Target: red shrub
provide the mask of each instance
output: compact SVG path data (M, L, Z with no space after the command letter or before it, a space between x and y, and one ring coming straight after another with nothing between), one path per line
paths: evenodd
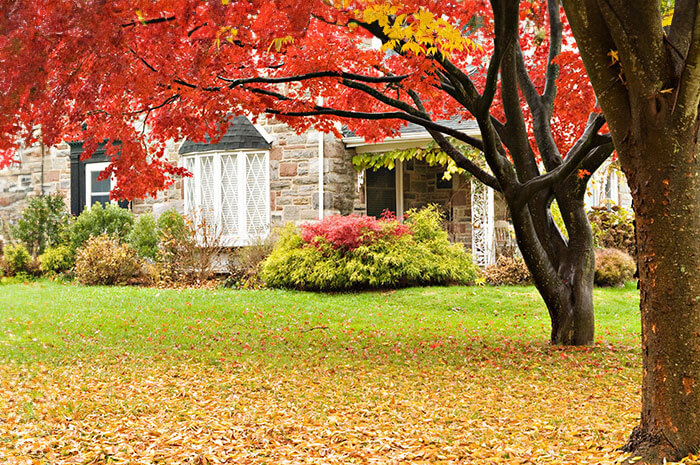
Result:
M399 222L391 212L385 212L380 220L374 217L362 215L351 215L347 216L335 215L327 217L320 221L303 224L301 228L301 236L303 241L312 244L317 244L321 241L328 243L335 249L342 249L350 250L386 237L398 237L411 233L411 228Z

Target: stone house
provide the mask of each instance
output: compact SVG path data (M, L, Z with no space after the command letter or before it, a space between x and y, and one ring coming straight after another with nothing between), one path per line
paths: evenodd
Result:
M169 145L166 156L170 162L187 168L194 176L178 180L155 198L138 199L121 205L139 214L151 211L156 216L168 209L205 215L209 221L221 228L226 246L245 246L265 236L275 227L291 222L299 223L334 214L361 214L378 215L386 208L400 216L407 210L435 203L445 211L447 228L453 241L460 241L473 250L481 265L492 262L496 248L513 241L508 232L508 215L504 204L492 190L461 176L455 176L449 181L443 180L441 167L432 167L421 161L399 162L393 170L383 169L358 173L353 167L352 158L356 153L373 153L427 145L432 139L422 127L406 125L400 136L373 144L350 134L341 139L314 131L297 134L284 124L273 120L266 120L254 125L245 116L237 116L218 143L177 142ZM0 222L7 224L19 216L28 197L42 194L59 193L63 195L72 213L77 215L87 206L108 201L112 180L96 180L107 163L104 153L97 152L90 160L80 161L81 143L64 143L56 147L34 146L20 151L14 164L0 171ZM449 122L454 128L478 136L475 122Z

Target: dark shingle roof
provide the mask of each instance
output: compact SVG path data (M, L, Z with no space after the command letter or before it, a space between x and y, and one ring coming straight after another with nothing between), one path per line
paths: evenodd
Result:
M462 131L478 129L478 125L476 121L472 119L468 120L463 120L458 118L454 118L449 120L440 120L436 122L449 128ZM419 133L428 131L424 127L414 123L409 123L405 126L400 128L400 134L405 135ZM342 127L342 133L344 137L352 137L356 135L346 127Z
M179 152L180 155L199 152L218 151L230 151L244 149L267 149L271 146L262 135L245 116L236 116L230 123L227 131L218 143L204 143L194 142L187 140L181 146ZM206 140L210 140L208 136Z

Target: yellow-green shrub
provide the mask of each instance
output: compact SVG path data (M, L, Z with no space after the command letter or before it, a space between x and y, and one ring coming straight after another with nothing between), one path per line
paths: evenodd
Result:
M375 240L363 243L352 249L334 247L316 237L309 241L304 240L296 227L289 225L283 230L273 252L262 264L261 277L268 286L315 290L344 290L370 288L391 288L415 285L434 285L455 283L470 284L477 278L478 271L471 257L460 244L449 244L447 233L441 227L442 216L436 207L432 206L422 209L408 212L406 222L411 232L399 235L381 235Z
M43 254L38 257L41 272L45 274L58 273L62 273L68 271L75 264L75 258L73 250L68 245L59 245L57 246L47 248Z
M2 267L4 275L13 276L20 273L31 273L33 259L23 244L11 244L4 247L2 262Z
M105 234L87 240L83 246L77 250L75 270L76 279L81 283L87 285L101 285L124 284L138 271L138 264L135 251L127 244L122 243Z

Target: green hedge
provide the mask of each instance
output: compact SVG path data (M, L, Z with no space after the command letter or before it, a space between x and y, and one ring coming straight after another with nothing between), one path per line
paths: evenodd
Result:
M465 252L462 244L450 244L447 233L441 228L442 216L436 206L430 206L420 210L412 210L407 215L406 223L410 228L410 234L382 236L371 242L362 244L352 249L337 248L317 236L311 241L304 241L298 228L289 224L283 231L271 255L262 263L261 277L267 286L275 287L329 291L374 288L392 288L417 285L466 284L473 283L479 274L470 254Z

